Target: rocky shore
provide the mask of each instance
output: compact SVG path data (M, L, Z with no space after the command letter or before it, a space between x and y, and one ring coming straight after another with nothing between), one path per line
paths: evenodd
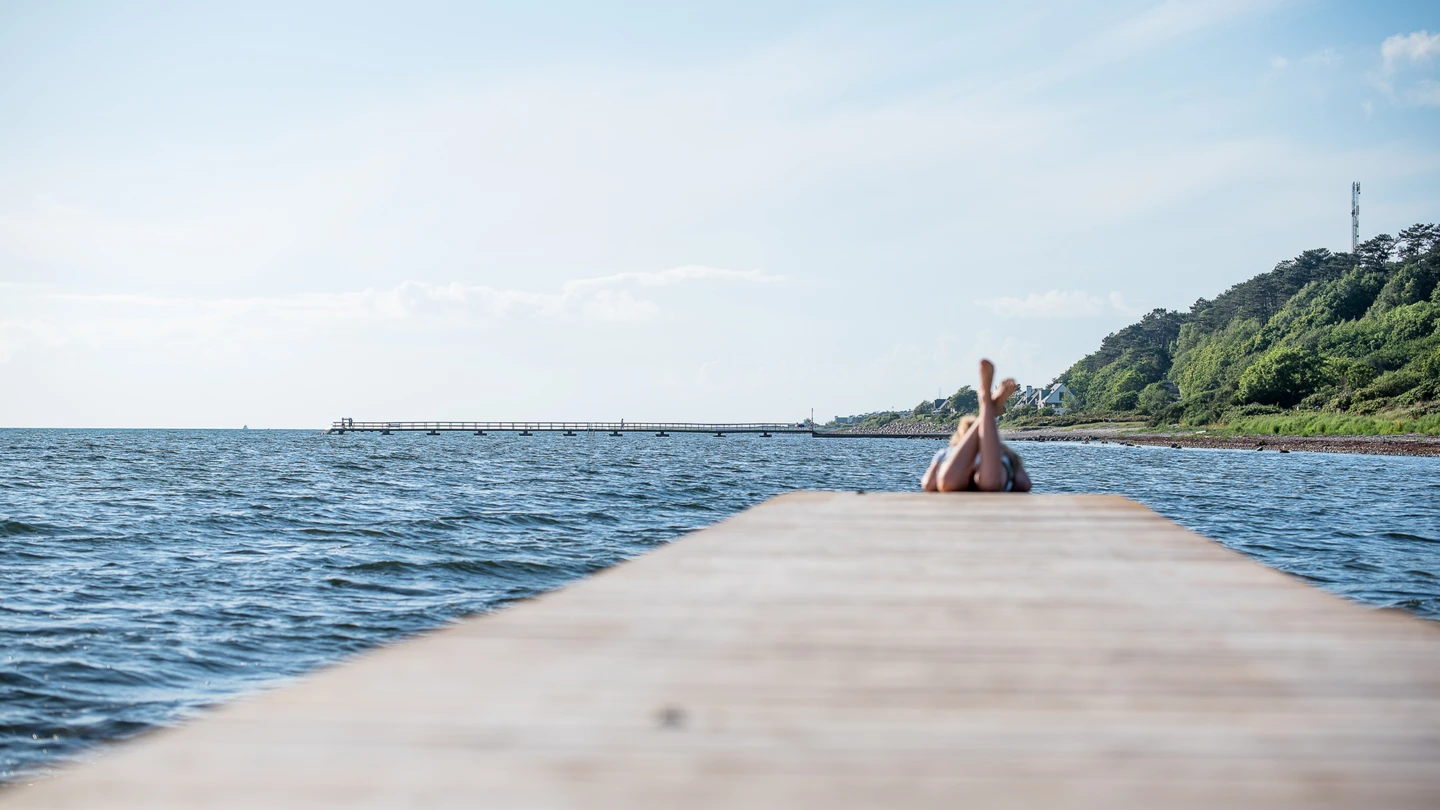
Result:
M1440 456L1440 437L1413 434L1374 436L1343 436L1213 435L1202 432L1168 433L1145 433L1113 428L1081 429L1045 429L1001 431L1005 441L1056 441L1128 444L1172 447L1177 449L1192 448L1232 449L1271 452L1318 452L1418 456Z
M954 424L948 425L928 420L907 419L894 421L881 427L863 427L856 426L832 427L819 427L818 432L836 436L851 434L870 437L879 436L889 436L902 437L942 433L948 436L955 430Z
M1368 435L1337 436L1226 435L1197 431L1152 432L1144 430L1139 424L1122 422L1062 428L1001 429L1002 438L1008 442L1051 441L1128 444L1184 448L1231 449L1270 452L1319 452L1440 457L1440 437L1411 434L1374 436ZM947 437L955 428L936 422L912 419L896 421L879 428L821 428L820 432L833 437L852 435L859 437Z

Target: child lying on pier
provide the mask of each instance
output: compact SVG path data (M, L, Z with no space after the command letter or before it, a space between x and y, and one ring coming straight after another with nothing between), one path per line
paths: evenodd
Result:
M1016 387L1015 379L1006 379L992 395L994 367L990 361L983 359L980 363L979 416L966 416L961 419L948 447L937 452L921 480L922 489L929 492L981 491L994 492L1028 492L1031 488L1031 481L1018 454L1000 441L996 421Z

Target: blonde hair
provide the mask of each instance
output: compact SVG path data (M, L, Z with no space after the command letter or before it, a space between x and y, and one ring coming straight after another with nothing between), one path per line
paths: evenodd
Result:
M958 445L965 435L979 418L973 414L966 414L960 418L955 432L950 439L949 443L952 447ZM1016 472L1023 468L1023 462L1019 454L1002 441L1001 446L1003 454L1010 459L1013 468Z

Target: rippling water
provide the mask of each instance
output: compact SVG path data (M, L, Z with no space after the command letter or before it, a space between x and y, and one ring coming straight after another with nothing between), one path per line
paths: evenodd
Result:
M199 707L309 670L371 646L555 587L713 522L780 492L796 489L912 489L938 442L694 436L343 435L295 431L84 431L0 430L0 771L0 781L78 755L94 743L177 721ZM1440 459L1047 444L1019 445L1040 492L1118 492L1246 553L1351 598L1440 617Z

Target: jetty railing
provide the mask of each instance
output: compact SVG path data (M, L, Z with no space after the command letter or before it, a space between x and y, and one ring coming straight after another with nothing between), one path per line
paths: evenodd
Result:
M586 433L604 432L609 433L644 432L663 433L698 433L809 434L813 432L812 427L802 422L790 423L767 422L724 423L676 422L565 422L519 421L361 421L343 419L333 422L327 432L337 434L352 432L424 432L428 433L451 432L489 433L494 432L533 433L537 432Z

